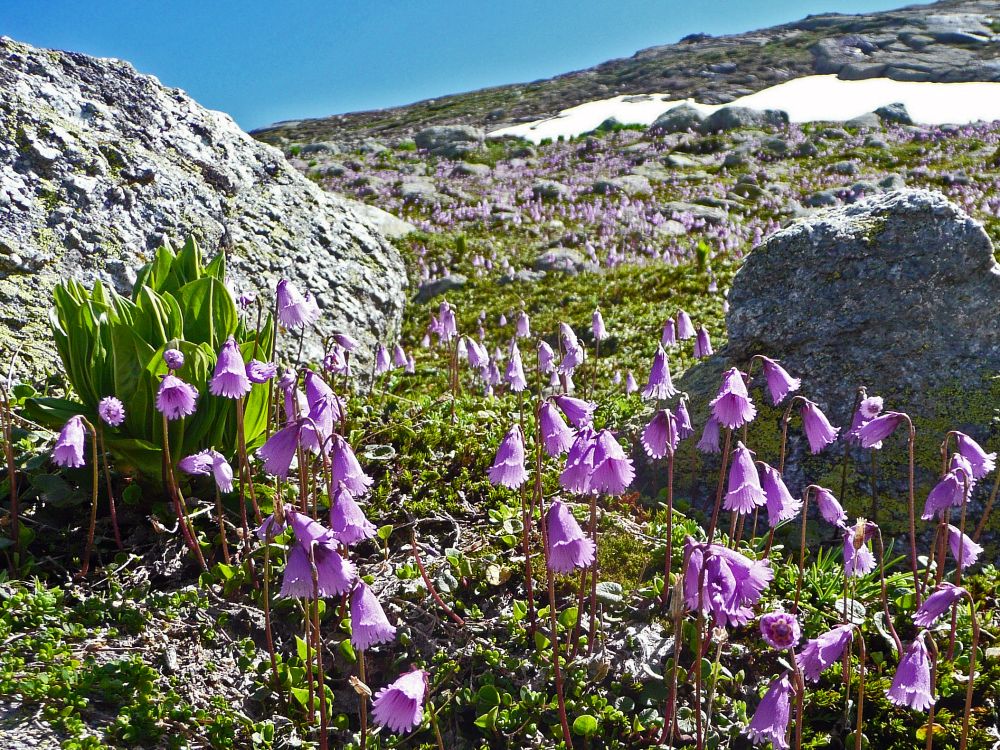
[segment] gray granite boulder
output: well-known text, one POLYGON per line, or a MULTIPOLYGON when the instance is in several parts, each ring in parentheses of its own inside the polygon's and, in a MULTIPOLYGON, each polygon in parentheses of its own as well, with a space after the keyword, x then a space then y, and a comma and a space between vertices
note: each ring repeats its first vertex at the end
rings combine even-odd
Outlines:
POLYGON ((746 107, 734 106, 727 106, 721 108, 707 117, 702 123, 700 129, 702 133, 711 133, 749 127, 758 128, 766 126, 775 127, 782 127, 788 125, 789 121, 787 113, 779 110, 758 110, 746 107))
POLYGON ((428 151, 431 155, 454 159, 459 159, 477 151, 482 147, 485 139, 485 132, 481 129, 465 125, 441 125, 426 128, 415 134, 414 140, 418 148, 428 151))
POLYGON ((0 345, 8 352, 19 349, 23 375, 53 367, 55 355, 46 321, 53 287, 61 280, 75 277, 87 286, 100 279, 123 293, 129 291, 139 268, 165 239, 177 245, 193 234, 208 254, 227 252, 231 286, 240 290, 254 289, 269 298, 283 276, 314 293, 323 312, 316 332, 305 340, 308 355, 321 355, 321 337, 342 329, 361 340, 363 362, 376 341, 396 334, 405 300, 406 277, 399 253, 353 205, 323 191, 296 171, 278 150, 248 137, 227 115, 202 108, 182 91, 166 87, 122 61, 37 49, 2 37, 0 41, 0 131, 10 135, 0 139, 0 345))
POLYGON ((673 133, 699 130, 705 118, 697 109, 688 104, 681 104, 670 109, 659 116, 650 126, 650 131, 654 133, 673 133))

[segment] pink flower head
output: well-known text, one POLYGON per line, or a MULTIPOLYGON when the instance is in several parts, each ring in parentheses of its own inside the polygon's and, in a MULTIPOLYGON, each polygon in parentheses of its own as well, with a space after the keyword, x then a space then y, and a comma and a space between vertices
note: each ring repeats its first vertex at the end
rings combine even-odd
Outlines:
POLYGON ((439 307, 438 319, 439 323, 439 339, 442 341, 450 341, 458 335, 456 318, 453 310, 447 301, 443 300, 439 307))
POLYGON ((693 354, 697 358, 703 358, 712 355, 714 352, 707 329, 703 326, 699 326, 696 336, 693 354))
POLYGON ((388 350, 380 343, 376 347, 374 370, 375 377, 377 377, 390 372, 393 368, 388 350))
POLYGON ((955 432, 959 452, 970 464, 973 472, 972 476, 976 480, 982 479, 996 467, 997 452, 988 453, 972 438, 961 432, 955 432))
POLYGON ((829 524, 839 527, 843 527, 847 519, 847 515, 843 508, 831 491, 825 488, 817 486, 813 486, 817 503, 821 517, 829 524))
POLYGON ((530 319, 524 310, 520 310, 517 315, 515 321, 515 332, 517 337, 522 338, 527 338, 531 336, 530 323, 530 319))
POLYGON ((172 420, 188 416, 194 413, 198 396, 197 389, 172 374, 166 374, 162 379, 155 401, 156 407, 168 420, 172 420))
POLYGON ((641 437, 641 441, 648 456, 654 459, 659 459, 676 451, 679 441, 675 417, 667 410, 658 410, 644 430, 641 437))
POLYGON ((233 480, 234 476, 232 468, 223 455, 213 449, 207 449, 198 453, 183 458, 178 464, 179 468, 186 473, 194 475, 207 475, 212 474, 219 491, 223 493, 233 492, 233 480))
POLYGON ((339 346, 334 344, 323 359, 323 368, 328 372, 338 375, 350 375, 350 368, 345 351, 339 346))
POLYGON ((256 537, 262 541, 267 541, 269 536, 273 538, 282 533, 287 527, 287 523, 278 524, 273 513, 262 520, 262 524, 255 530, 256 537))
POLYGON ((361 496, 365 494, 373 483, 373 479, 363 471, 349 443, 340 434, 333 434, 331 444, 331 481, 335 483, 340 482, 348 492, 355 496, 361 496))
POLYGON ((924 601, 913 617, 914 624, 920 628, 931 628, 936 621, 967 593, 966 589, 947 582, 942 582, 937 587, 924 601))
POLYGON ((626 395, 631 395, 639 390, 638 384, 632 372, 633 371, 628 371, 625 380, 625 391, 626 395))
POLYGON ((843 533, 844 541, 843 553, 844 557, 845 575, 849 577, 859 577, 869 574, 876 566, 876 561, 869 545, 869 541, 875 533, 875 525, 868 522, 859 521, 854 527, 846 528, 843 533))
POLYGON ((405 368, 408 362, 406 353, 403 347, 398 343, 396 343, 393 348, 393 365, 397 368, 405 368))
POLYGON ((600 309, 595 309, 592 315, 592 331, 595 341, 601 341, 609 337, 600 309))
POLYGON ((667 356, 662 346, 658 346, 646 385, 642 392, 643 397, 647 399, 670 399, 676 392, 672 382, 667 356))
POLYGON ((72 416, 64 425, 56 441, 53 452, 53 461, 56 465, 71 468, 78 468, 85 465, 84 451, 87 431, 83 418, 79 416, 72 416))
POLYGON ((171 371, 180 369, 184 364, 185 359, 183 354, 180 350, 171 348, 164 351, 163 356, 164 362, 171 371))
POLYGON ((265 472, 283 479, 287 478, 292 461, 295 457, 299 442, 299 435, 302 423, 298 420, 293 420, 280 430, 274 433, 257 451, 257 455, 264 463, 265 472))
POLYGON ((879 396, 871 396, 863 399, 859 406, 859 410, 862 416, 865 420, 869 420, 873 419, 879 415, 884 407, 884 399, 879 396))
POLYGON ((803 424, 803 429, 810 445, 812 454, 818 454, 828 445, 835 441, 840 428, 833 427, 823 413, 815 403, 803 398, 803 405, 800 412, 803 424))
POLYGON ((851 641, 855 627, 853 624, 846 624, 834 628, 807 642, 799 654, 799 662, 807 679, 814 681, 819 680, 821 674, 835 662, 839 661, 847 644, 851 641))
POLYGON ((696 335, 694 327, 690 317, 684 310, 680 310, 677 315, 677 336, 679 340, 686 340, 692 338, 696 335))
POLYGON ((895 705, 906 706, 918 711, 925 711, 934 704, 933 689, 933 679, 929 655, 924 640, 924 631, 920 631, 901 659, 898 668, 886 697, 895 705))
POLYGON ((591 491, 591 476, 594 466, 594 458, 596 447, 596 436, 591 427, 587 426, 580 429, 568 453, 565 467, 560 476, 559 480, 562 487, 568 491, 580 494, 585 494, 591 491))
POLYGON ((949 471, 929 493, 921 516, 922 520, 930 520, 938 514, 953 507, 961 507, 965 501, 967 478, 962 471, 962 469, 949 471))
POLYGON ((551 570, 558 573, 572 573, 575 569, 589 567, 595 560, 595 544, 585 535, 568 506, 558 499, 551 504, 546 516, 547 541, 549 546, 548 553, 548 565, 551 570))
POLYGON ((492 467, 489 471, 489 479, 492 484, 504 486, 513 489, 520 487, 528 478, 528 474, 525 464, 525 451, 523 435, 518 424, 514 424, 501 442, 492 467))
POLYGON ((737 368, 732 368, 724 374, 722 385, 715 399, 710 402, 713 416, 722 425, 732 429, 736 429, 753 420, 757 412, 750 398, 742 375, 737 368))
POLYGON ((788 750, 789 746, 786 737, 788 730, 793 689, 788 672, 771 682, 767 691, 757 708, 746 732, 755 745, 768 742, 772 743, 774 750, 788 750))
POLYGON ((361 651, 368 650, 371 646, 392 641, 396 634, 396 628, 389 622, 381 605, 377 598, 365 582, 359 579, 355 584, 350 597, 351 635, 351 642, 355 649, 361 651))
POLYGON ((790 393, 798 390, 801 385, 801 380, 793 377, 775 360, 761 356, 761 360, 769 394, 773 405, 778 405, 790 393))
POLYGON ((515 338, 511 343, 509 358, 505 374, 505 381, 513 392, 519 393, 523 391, 527 388, 527 383, 524 372, 521 355, 515 338))
POLYGON ((244 397, 252 388, 239 347, 234 337, 230 336, 223 345, 219 353, 214 372, 209 384, 209 391, 216 396, 236 399, 244 397))
POLYGON ((949 524, 947 528, 949 549, 956 561, 961 561, 961 568, 964 569, 974 564, 983 550, 982 546, 978 544, 954 526, 949 524))
POLYGON ((761 485, 765 496, 769 527, 774 528, 780 523, 795 517, 802 508, 802 501, 793 497, 786 485, 780 473, 775 468, 763 463, 761 485))
POLYGON ((311 598, 315 595, 322 597, 342 596, 350 591, 358 575, 355 566, 341 555, 337 548, 338 543, 326 528, 308 516, 289 509, 288 517, 295 534, 295 543, 289 553, 286 565, 280 594, 284 597, 311 598), (309 551, 313 553, 318 576, 318 586, 314 587, 309 551))
POLYGON ((367 518, 364 513, 351 494, 344 488, 343 484, 338 484, 334 492, 330 510, 331 535, 343 544, 349 546, 364 540, 372 538, 376 535, 376 528, 367 518))
POLYGON ((574 440, 575 436, 574 430, 568 426, 557 409, 550 402, 546 401, 540 406, 539 414, 540 429, 545 450, 548 455, 554 458, 568 451, 574 440))
POLYGON ((560 395, 555 397, 555 402, 567 419, 575 428, 579 429, 592 424, 593 414, 596 407, 595 403, 567 396, 560 395))
POLYGON ((794 648, 798 643, 801 637, 800 627, 795 615, 783 612, 772 612, 763 615, 760 619, 760 629, 765 642, 772 648, 778 650, 785 650, 794 648))
POLYGON ((270 381, 277 373, 277 364, 264 362, 253 358, 246 366, 246 374, 250 382, 254 384, 261 384, 270 381))
POLYGON ((906 415, 899 412, 887 412, 876 417, 865 424, 858 431, 859 442, 863 448, 869 448, 880 449, 883 441, 893 433, 900 424, 906 420, 906 415))
POLYGON ((661 345, 665 347, 668 346, 675 345, 677 341, 674 319, 670 318, 665 323, 662 331, 661 340, 661 345))
POLYGON ((688 411, 685 398, 681 397, 676 407, 673 415, 676 423, 676 427, 679 440, 683 440, 693 435, 694 431, 688 411))
POLYGON ((397 733, 409 732, 423 722, 423 703, 426 690, 426 679, 427 673, 421 670, 415 670, 400 677, 388 686, 381 689, 375 694, 372 706, 372 715, 375 723, 397 733))
POLYGON ((741 626, 749 622, 753 615, 752 608, 769 584, 774 575, 767 560, 756 561, 718 544, 698 544, 689 536, 684 550, 689 560, 684 579, 683 588, 686 608, 696 611, 700 601, 703 610, 712 612, 715 625, 723 628, 729 624, 741 626), (703 588, 699 587, 703 566, 705 571, 703 588))
POLYGON ((360 345, 357 339, 345 333, 336 333, 334 336, 334 342, 346 352, 351 353, 357 351, 360 345))
POLYGON ((702 436, 696 446, 698 450, 704 453, 721 453, 720 440, 720 425, 714 416, 710 416, 707 421, 703 430, 702 436))
POLYGON ((113 396, 104 397, 99 403, 98 408, 98 413, 101 420, 113 427, 118 427, 125 421, 125 411, 124 404, 117 398, 113 396))
POLYGON ((594 454, 594 465, 590 479, 590 487, 593 491, 613 495, 621 494, 631 484, 635 477, 635 472, 632 459, 628 457, 623 449, 609 430, 603 429, 596 435, 596 444, 594 454))
POLYGON ((743 514, 749 513, 755 508, 766 504, 767 500, 761 485, 759 475, 753 458, 753 454, 740 440, 734 451, 728 479, 728 489, 723 507, 728 510, 743 514))
POLYGON ((544 341, 540 341, 537 348, 538 366, 540 372, 544 374, 548 374, 553 372, 555 368, 554 363, 554 353, 550 345, 544 341))
POLYGON ((578 349, 581 348, 577 336, 569 324, 560 321, 559 326, 559 334, 564 350, 578 349))
POLYGON ((319 309, 311 295, 302 295, 294 285, 288 279, 283 279, 278 282, 276 294, 277 300, 277 315, 280 322, 287 328, 303 328, 313 323, 319 316, 319 309))

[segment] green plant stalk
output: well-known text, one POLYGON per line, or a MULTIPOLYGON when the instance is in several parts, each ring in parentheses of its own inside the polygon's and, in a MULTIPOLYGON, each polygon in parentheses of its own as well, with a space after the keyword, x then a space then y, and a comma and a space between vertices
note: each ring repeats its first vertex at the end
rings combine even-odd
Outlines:
POLYGON ((243 477, 246 477, 246 486, 249 492, 249 497, 254 513, 255 521, 259 526, 262 521, 262 516, 256 499, 255 488, 247 452, 244 422, 244 406, 242 397, 234 400, 237 422, 238 444, 241 478, 241 503, 246 503, 243 491, 243 477))
POLYGON ((91 432, 91 438, 93 477, 92 482, 92 501, 86 542, 81 567, 78 576, 83 578, 89 571, 91 554, 92 554, 96 525, 99 482, 98 447, 97 432, 91 422, 85 418, 81 418, 91 432))
POLYGON ((223 553, 223 557, 225 564, 229 565, 231 562, 228 546, 224 518, 224 510, 218 485, 215 485, 215 497, 217 521, 219 527, 220 539, 223 553))
POLYGON ((543 511, 543 521, 541 525, 542 541, 545 559, 550 618, 550 635, 554 675, 560 720, 565 745, 568 750, 573 750, 573 744, 568 722, 565 703, 563 679, 560 665, 557 611, 554 584, 554 577, 549 562, 549 547, 543 511))
POLYGON ((966 750, 968 739, 969 726, 973 699, 977 652, 980 635, 980 627, 975 604, 971 595, 967 593, 969 603, 972 628, 972 639, 969 657, 969 669, 960 742, 960 750, 966 750))
POLYGON ((185 504, 174 474, 169 444, 169 427, 167 418, 164 413, 162 417, 164 456, 164 462, 168 485, 168 489, 172 498, 182 534, 199 563, 204 572, 208 569, 186 510, 185 504))
POLYGON ((711 727, 714 699, 716 690, 719 668, 724 641, 722 639, 718 639, 712 665, 712 673, 707 695, 706 726, 711 727))
POLYGON ((267 524, 264 554, 264 573, 262 599, 262 605, 265 622, 265 634, 271 666, 273 682, 276 688, 279 683, 271 620, 269 588, 270 568, 270 548, 273 537, 271 531, 271 524, 267 524))
POLYGON ((119 550, 123 548, 120 531, 117 519, 116 504, 111 480, 109 464, 104 446, 103 433, 103 427, 99 419, 98 426, 97 436, 103 469, 109 501, 109 512, 116 543, 119 550))

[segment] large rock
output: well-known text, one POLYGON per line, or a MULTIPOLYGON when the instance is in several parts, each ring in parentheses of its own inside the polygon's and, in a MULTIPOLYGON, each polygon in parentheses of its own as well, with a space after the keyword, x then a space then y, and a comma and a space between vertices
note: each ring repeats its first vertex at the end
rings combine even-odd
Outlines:
POLYGON ((722 131, 728 131, 740 128, 779 127, 787 126, 789 122, 788 113, 778 110, 758 110, 746 107, 736 106, 727 106, 719 109, 710 115, 702 122, 700 129, 702 133, 712 133, 722 131))
POLYGON ((228 253, 233 287, 271 294, 279 278, 286 277, 314 293, 323 312, 318 333, 307 338, 307 353, 320 355, 321 337, 341 329, 354 334, 368 348, 397 331, 404 302, 405 273, 399 254, 351 204, 324 192, 295 171, 277 150, 245 135, 227 115, 202 108, 182 91, 166 87, 124 62, 38 49, 2 37, 0 47, 0 149, 0 340, 6 349, 21 348, 20 362, 29 373, 53 364, 47 321, 51 290, 57 281, 73 276, 88 285, 100 278, 126 293, 137 269, 165 239, 178 244, 190 233, 213 255, 217 248, 228 253))
POLYGON ((485 132, 480 129, 465 125, 448 125, 444 126, 433 126, 420 131, 416 134, 414 139, 418 148, 426 150, 433 155, 454 159, 458 159, 473 153, 482 147, 485 137, 485 132))
POLYGON ((650 130, 655 133, 673 133, 699 130, 705 117, 691 104, 682 104, 673 107, 657 117, 651 125, 650 130))

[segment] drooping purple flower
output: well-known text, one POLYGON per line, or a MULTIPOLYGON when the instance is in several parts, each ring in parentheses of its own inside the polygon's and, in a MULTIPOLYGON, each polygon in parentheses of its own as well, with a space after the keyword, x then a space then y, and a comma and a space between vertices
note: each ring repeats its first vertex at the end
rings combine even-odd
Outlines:
POLYGON ((760 630, 764 640, 772 648, 778 650, 785 650, 794 648, 799 642, 801 635, 800 627, 795 615, 783 612, 772 612, 760 616, 760 630))
POLYGON ((871 572, 876 566, 876 561, 874 555, 869 546, 869 541, 875 533, 874 525, 860 519, 855 526, 844 530, 843 534, 844 540, 843 550, 845 573, 846 577, 861 577, 871 572))
POLYGON ((405 373, 410 374, 415 373, 415 359, 414 354, 410 353, 407 358, 404 370, 405 373))
POLYGON ((662 346, 658 346, 646 385, 642 392, 644 399, 670 399, 676 392, 672 382, 667 356, 662 346))
POLYGON ((575 431, 567 425, 556 407, 546 400, 539 408, 539 420, 544 449, 548 455, 554 458, 568 451, 575 437, 575 431))
POLYGON ((194 387, 172 374, 166 374, 162 379, 155 401, 156 407, 168 420, 172 420, 188 416, 196 410, 198 392, 194 387))
POLYGON ((303 295, 288 279, 283 279, 278 282, 276 293, 277 303, 277 316, 282 325, 288 328, 302 328, 312 324, 319 317, 319 309, 311 295, 303 295))
POLYGON ((342 484, 338 484, 334 492, 330 510, 331 533, 338 541, 347 546, 351 546, 361 541, 374 537, 377 531, 375 526, 368 519, 351 494, 342 484))
POLYGON ((791 700, 793 689, 788 672, 771 682, 767 691, 757 708, 746 732, 755 745, 771 741, 774 750, 788 750, 789 746, 786 738, 790 718, 791 700))
POLYGON ((780 473, 774 468, 766 464, 762 464, 762 472, 761 487, 765 496, 769 527, 774 528, 780 523, 796 516, 802 508, 802 501, 793 497, 786 485, 780 473))
POLYGON ((351 635, 351 642, 355 649, 363 651, 375 645, 390 642, 395 638, 396 629, 388 620, 378 599, 365 582, 359 579, 355 584, 350 597, 351 635))
POLYGON ((283 479, 287 478, 292 461, 295 457, 302 423, 297 419, 291 421, 283 428, 273 434, 257 451, 257 455, 264 463, 265 472, 283 479))
POLYGON ((523 435, 518 424, 514 424, 501 442, 493 464, 488 474, 491 484, 504 486, 513 489, 520 487, 528 478, 528 474, 525 464, 525 452, 523 435))
POLYGON ((952 470, 947 473, 935 486, 929 493, 921 516, 922 520, 930 520, 940 513, 953 507, 961 507, 965 500, 966 490, 966 480, 961 470, 952 470))
POLYGON ((118 427, 125 421, 125 408, 123 403, 117 398, 113 396, 104 397, 99 403, 98 408, 98 413, 101 420, 113 427, 118 427))
POLYGON ((350 375, 350 365, 345 351, 341 346, 334 344, 323 359, 323 368, 328 372, 338 375, 350 375))
POLYGON ((648 456, 654 459, 659 459, 676 451, 679 441, 675 417, 667 410, 662 410, 657 411, 642 433, 641 441, 648 456))
POLYGON ((238 399, 244 397, 252 388, 239 347, 234 337, 230 336, 220 350, 213 375, 209 382, 209 389, 212 394, 219 397, 238 399))
POLYGON ((253 358, 246 366, 246 374, 250 382, 254 384, 261 384, 270 381, 277 373, 277 365, 273 363, 263 362, 253 358))
POLYGON ((439 307, 438 319, 439 323, 439 337, 440 341, 450 341, 455 338, 458 334, 456 318, 453 310, 447 301, 443 300, 439 307))
POLYGON ((724 374, 722 384, 717 396, 710 403, 713 415, 719 424, 731 429, 736 429, 753 420, 757 412, 750 398, 742 375, 737 368, 732 368, 724 374))
POLYGON ((333 434, 331 442, 331 481, 342 483, 346 490, 356 496, 361 496, 365 494, 373 483, 373 479, 363 471, 349 443, 340 434, 333 434))
POLYGON ((721 453, 720 440, 720 425, 714 416, 710 416, 707 421, 703 430, 702 436, 696 446, 698 450, 704 453, 712 453, 716 454, 721 453))
POLYGON ((863 448, 879 449, 883 440, 890 436, 907 417, 901 412, 887 412, 870 420, 859 429, 858 434, 859 442, 863 448))
POLYGON ((914 624, 920 628, 931 628, 936 621, 967 593, 965 589, 948 582, 941 582, 937 587, 924 601, 913 617, 914 624))
POLYGON ((665 347, 675 345, 677 341, 674 319, 670 318, 665 323, 662 331, 661 340, 661 345, 665 347))
POLYGON ((554 353, 550 345, 544 341, 540 341, 537 348, 538 365, 539 371, 543 374, 548 374, 553 372, 555 368, 554 363, 554 353))
POLYGON ((773 405, 777 406, 790 393, 799 389, 801 385, 801 380, 793 377, 775 360, 761 356, 761 360, 769 394, 773 405))
POLYGON ((608 334, 605 325, 600 309, 598 308, 592 313, 592 331, 595 341, 601 341, 607 338, 608 334))
POLYGON ((639 390, 638 384, 632 372, 633 371, 628 371, 625 380, 625 391, 626 395, 631 395, 639 390))
POLYGON ((307 417, 309 412, 309 406, 307 398, 300 388, 287 388, 284 393, 284 410, 286 422, 289 422, 307 417))
POLYGON ((686 404, 686 400, 682 397, 679 401, 674 411, 678 440, 684 440, 693 435, 694 430, 686 404))
POLYGON ((406 353, 403 347, 398 343, 396 343, 393 348, 393 365, 397 368, 405 368, 408 362, 406 353))
POLYGON ((803 429, 810 445, 811 452, 815 455, 819 453, 828 445, 835 441, 840 428, 833 427, 827 418, 815 403, 807 399, 803 399, 803 405, 800 412, 803 424, 803 429))
POLYGON ((884 399, 879 396, 870 396, 863 399, 859 406, 859 410, 865 420, 869 420, 873 419, 879 415, 884 407, 884 399))
POLYGON ((559 481, 561 486, 568 491, 580 494, 585 494, 591 491, 590 480, 594 465, 594 455, 596 448, 596 436, 591 427, 585 426, 580 429, 567 455, 565 468, 560 475, 559 481))
POLYGON ((521 355, 515 338, 511 343, 508 362, 505 374, 505 381, 513 392, 519 393, 523 391, 527 388, 527 381, 525 377, 521 355))
POLYGON ((409 732, 423 722, 423 705, 426 688, 426 672, 418 669, 400 677, 388 686, 381 689, 375 694, 372 706, 372 714, 375 723, 397 733, 409 732))
POLYGON ((693 354, 697 358, 703 358, 712 355, 714 352, 707 329, 703 326, 699 326, 697 331, 693 354))
POLYGON ((376 349, 374 368, 374 375, 378 377, 393 370, 389 352, 381 343, 378 343, 376 349))
POLYGON ((799 663, 807 679, 814 681, 818 681, 822 672, 840 659, 846 646, 851 640, 855 627, 852 623, 838 626, 814 639, 808 640, 799 655, 799 663))
POLYGON ((345 333, 336 333, 334 336, 334 342, 346 352, 351 353, 356 352, 360 345, 357 339, 345 333))
POLYGON ((531 336, 530 323, 530 319, 524 310, 519 311, 515 321, 515 333, 518 338, 527 338, 531 336))
POLYGON ((697 611, 700 597, 703 610, 712 612, 715 626, 725 627, 729 624, 740 626, 749 622, 753 615, 752 607, 760 598, 774 576, 768 560, 756 561, 718 544, 700 544, 689 536, 686 541, 685 552, 689 559, 683 583, 685 606, 692 611, 697 611), (703 589, 699 587, 703 565, 705 569, 703 589))
POLYGON ((949 523, 947 530, 949 548, 956 562, 960 560, 962 569, 969 567, 974 564, 983 550, 983 547, 961 532, 962 531, 949 523))
POLYGON ((183 354, 180 350, 171 348, 164 351, 163 358, 164 362, 171 371, 180 369, 184 364, 185 359, 183 354))
POLYGON ((288 517, 295 534, 295 541, 288 555, 280 594, 284 597, 312 598, 315 593, 320 597, 342 596, 350 591, 358 575, 355 566, 341 555, 337 549, 338 543, 326 528, 308 516, 289 509, 288 517), (309 553, 312 549, 318 576, 318 586, 314 587, 309 553))
POLYGON ((690 317, 684 310, 680 310, 677 315, 677 336, 679 340, 686 340, 692 338, 696 335, 694 327, 690 317))
POLYGON ((575 428, 580 429, 591 424, 593 419, 593 414, 596 407, 595 403, 563 395, 555 396, 555 402, 567 419, 575 428))
POLYGON ((569 507, 559 500, 553 500, 546 515, 546 525, 548 546, 548 566, 554 572, 568 574, 579 568, 586 568, 593 564, 595 557, 595 544, 585 534, 574 517, 569 507))
POLYGON ((897 705, 906 706, 918 711, 925 711, 934 704, 933 689, 933 679, 930 660, 924 638, 924 631, 920 631, 902 657, 891 685, 887 692, 887 699, 897 705))
POLYGON ((567 375, 571 375, 573 371, 585 361, 585 350, 581 347, 571 349, 567 349, 559 365, 559 372, 567 375))
POLYGON ((971 437, 961 432, 956 431, 955 434, 958 446, 959 453, 968 461, 972 468, 972 475, 975 480, 981 479, 996 468, 997 452, 988 453, 971 437))
POLYGON ((839 527, 843 527, 847 519, 847 515, 843 508, 831 491, 825 488, 817 486, 813 486, 817 503, 821 517, 829 524, 839 527))
POLYGON ((233 492, 233 480, 234 476, 232 468, 221 453, 211 449, 207 449, 198 453, 190 455, 179 461, 178 467, 187 474, 207 476, 211 474, 220 492, 225 493, 233 492))
POLYGON ((559 334, 564 350, 575 349, 581 348, 577 337, 571 326, 564 322, 559 322, 559 334))
POLYGON ((590 480, 590 486, 593 491, 614 495, 621 494, 631 484, 635 477, 635 472, 632 459, 628 457, 624 450, 610 431, 603 428, 596 436, 596 445, 594 455, 594 466, 590 480))
POLYGON ((976 482, 972 465, 961 453, 954 453, 949 464, 949 471, 957 472, 959 477, 968 481, 970 493, 975 486, 976 482))
POLYGON ((265 518, 261 524, 255 531, 255 535, 262 541, 267 541, 269 536, 273 538, 282 533, 287 527, 287 521, 279 524, 272 513, 265 518))
POLYGON ((761 485, 759 476, 752 452, 739 440, 734 451, 728 478, 728 488, 723 506, 727 510, 742 514, 750 513, 755 508, 766 504, 767 500, 761 485))
POLYGON ((78 468, 85 465, 84 451, 87 431, 83 418, 78 415, 72 417, 66 422, 57 438, 53 451, 53 461, 56 465, 71 468, 78 468))

